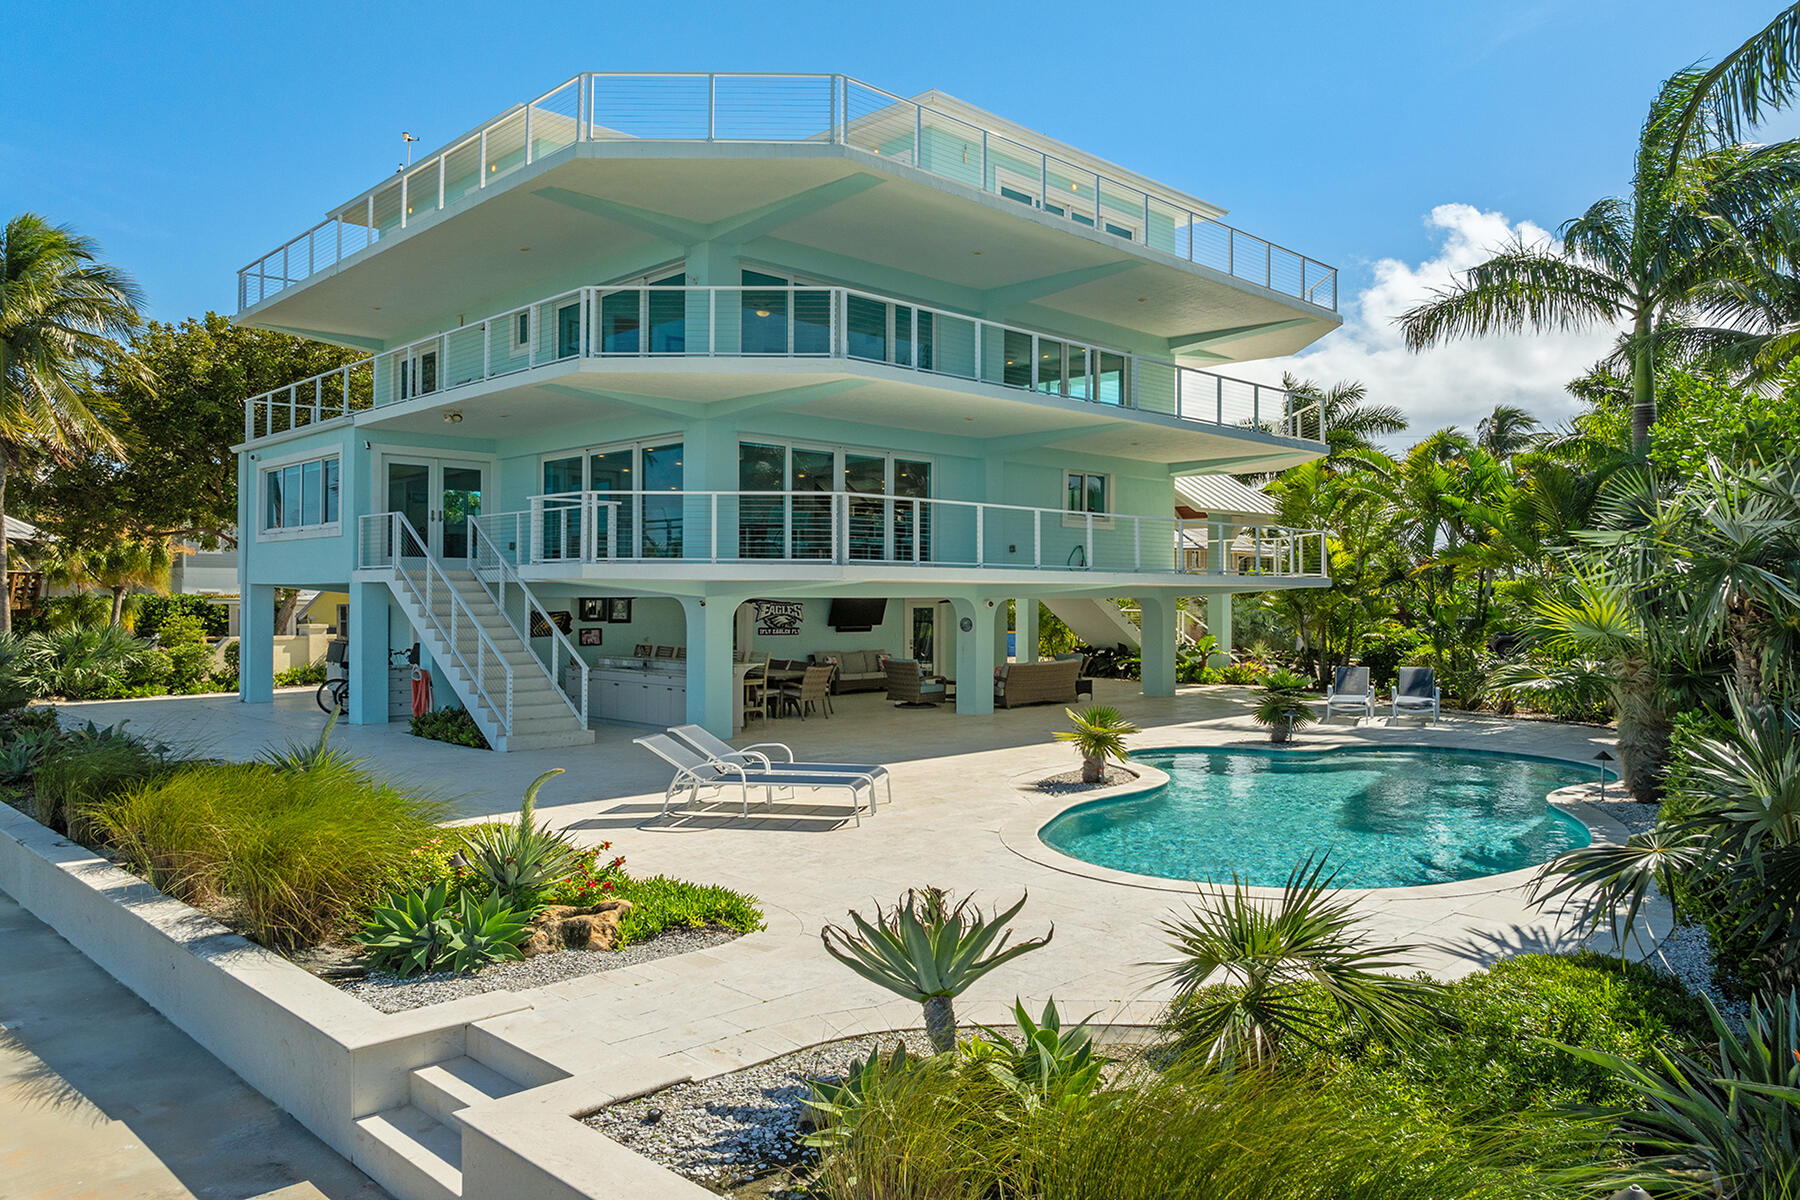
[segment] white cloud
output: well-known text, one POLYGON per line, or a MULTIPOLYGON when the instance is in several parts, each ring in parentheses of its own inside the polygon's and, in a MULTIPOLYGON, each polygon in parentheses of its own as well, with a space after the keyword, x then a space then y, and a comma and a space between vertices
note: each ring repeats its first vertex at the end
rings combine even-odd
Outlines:
POLYGON ((1344 380, 1359 380, 1368 387, 1370 403, 1396 404, 1409 419, 1410 430, 1391 441, 1404 447, 1434 429, 1455 425, 1468 431, 1498 403, 1522 406, 1547 424, 1559 423, 1579 408, 1564 386, 1609 352, 1617 333, 1613 330, 1462 339, 1416 354, 1406 349, 1396 318, 1451 282, 1458 273, 1487 259, 1493 250, 1516 237, 1533 244, 1551 236, 1529 220, 1511 224, 1504 215, 1455 202, 1434 207, 1425 222, 1444 242, 1435 256, 1414 265, 1390 257, 1374 263, 1374 282, 1344 307, 1345 325, 1298 356, 1220 368, 1262 381, 1277 381, 1284 370, 1324 385, 1344 380))

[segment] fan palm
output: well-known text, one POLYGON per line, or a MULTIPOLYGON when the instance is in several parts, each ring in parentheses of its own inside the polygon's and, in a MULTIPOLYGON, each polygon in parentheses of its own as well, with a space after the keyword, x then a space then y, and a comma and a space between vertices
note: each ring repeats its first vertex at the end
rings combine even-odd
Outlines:
POLYGON ((1630 364, 1633 399, 1632 433, 1638 451, 1646 450, 1656 414, 1655 366, 1659 356, 1705 340, 1709 331, 1695 329, 1695 317, 1705 315, 1717 328, 1764 322, 1762 305, 1727 291, 1702 292, 1720 281, 1753 277, 1757 272, 1757 247, 1773 239, 1781 214, 1800 186, 1800 145, 1787 142, 1760 148, 1724 142, 1711 121, 1681 121, 1693 106, 1710 112, 1703 72, 1683 71, 1664 82, 1641 129, 1631 190, 1623 197, 1605 197, 1562 226, 1560 247, 1551 248, 1515 241, 1400 318, 1408 345, 1416 352, 1458 337, 1627 325, 1618 354, 1630 364))
POLYGON ((1125 718, 1114 706, 1095 704, 1081 710, 1065 709, 1066 714, 1076 727, 1072 730, 1058 731, 1053 735, 1056 740, 1071 743, 1083 758, 1083 783, 1097 784, 1104 781, 1105 762, 1110 758, 1124 763, 1130 756, 1125 743, 1125 737, 1139 732, 1138 727, 1125 718))
POLYGON ((1027 902, 1025 894, 1010 908, 985 915, 968 896, 952 907, 946 890, 930 887, 906 892, 891 911, 877 905, 873 922, 854 911, 848 913, 853 929, 828 924, 821 932, 826 952, 865 979, 922 1005, 928 1037, 937 1051, 954 1050, 957 1030, 953 999, 986 974, 1017 957, 1048 944, 1055 931, 1009 946, 1010 932, 1005 928, 1027 902))
POLYGON ((1337 1015, 1398 1041, 1418 1022, 1434 1014, 1439 988, 1424 980, 1394 974, 1414 945, 1375 945, 1357 925, 1358 898, 1334 889, 1335 873, 1328 871, 1326 858, 1309 856, 1292 869, 1277 900, 1255 898, 1234 874, 1231 889, 1215 888, 1185 918, 1166 919, 1162 927, 1177 957, 1149 965, 1163 968, 1162 978, 1176 988, 1169 1022, 1187 1051, 1226 1068, 1273 1062, 1286 1040, 1315 1043, 1337 1015))
MULTIPOLYGON (((100 260, 98 246, 91 240, 27 212, 11 219, 0 231, 0 579, 7 567, 4 531, 5 487, 8 471, 30 452, 62 456, 76 449, 116 450, 119 441, 108 426, 109 407, 95 397, 91 387, 92 372, 105 363, 130 373, 135 367, 118 342, 139 325, 140 292, 128 274, 100 260)), ((10 607, 0 603, 0 633, 10 629, 10 607)))

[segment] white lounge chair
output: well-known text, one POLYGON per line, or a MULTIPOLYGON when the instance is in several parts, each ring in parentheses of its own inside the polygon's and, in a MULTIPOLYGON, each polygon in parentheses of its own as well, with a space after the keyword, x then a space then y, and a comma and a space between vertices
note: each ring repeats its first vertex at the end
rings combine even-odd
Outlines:
POLYGON ((1440 689, 1436 686, 1434 669, 1429 667, 1400 667, 1396 684, 1392 692, 1392 711, 1390 723, 1395 723, 1403 712, 1424 716, 1428 711, 1431 722, 1437 722, 1440 712, 1440 689))
POLYGON ((846 764, 795 760, 791 747, 781 743, 758 743, 739 750, 699 725, 690 724, 668 729, 669 734, 687 743, 709 758, 722 764, 738 764, 760 772, 810 773, 855 775, 886 784, 888 803, 892 803, 892 782, 887 767, 876 764, 846 764), (779 751, 786 757, 778 759, 766 754, 766 749, 779 751))
POLYGON ((753 770, 741 764, 722 763, 699 755, 666 734, 652 734, 633 740, 676 768, 676 775, 668 786, 660 815, 665 815, 677 791, 686 790, 693 802, 698 803, 702 789, 715 790, 735 786, 741 789, 743 817, 748 818, 749 789, 753 787, 768 789, 767 804, 773 809, 773 788, 838 788, 850 791, 856 824, 860 825, 862 791, 867 788, 871 814, 874 810, 874 783, 867 775, 776 770, 753 770))
POLYGON ((1376 696, 1368 667, 1339 667, 1335 669, 1334 682, 1329 686, 1325 701, 1325 720, 1329 721, 1336 711, 1341 710, 1371 719, 1375 717, 1376 696))

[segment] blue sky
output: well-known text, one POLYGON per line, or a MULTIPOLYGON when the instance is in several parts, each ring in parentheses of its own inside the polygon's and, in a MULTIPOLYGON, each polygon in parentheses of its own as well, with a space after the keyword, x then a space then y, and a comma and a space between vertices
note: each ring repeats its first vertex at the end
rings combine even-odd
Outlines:
MULTIPOLYGON (((1495 231, 1550 229, 1626 181, 1635 132, 1658 81, 1680 66, 1724 53, 1773 16, 1775 4, 1652 0, 1497 5, 1452 3, 1010 4, 494 4, 387 5, 70 3, 14 4, 0 55, 0 213, 33 210, 90 234, 146 288, 152 316, 167 320, 235 306, 235 270, 395 169, 402 128, 421 135, 424 151, 580 70, 782 70, 845 72, 904 95, 934 86, 1230 208, 1230 222, 1342 268, 1347 331, 1301 366, 1383 380, 1377 352, 1388 313, 1363 310, 1424 286, 1495 231)), ((1494 388, 1435 407, 1417 390, 1462 368, 1448 358, 1444 370, 1395 384, 1422 426, 1464 419, 1494 388)), ((1555 416, 1562 399, 1544 392, 1561 359, 1513 391, 1555 416)))

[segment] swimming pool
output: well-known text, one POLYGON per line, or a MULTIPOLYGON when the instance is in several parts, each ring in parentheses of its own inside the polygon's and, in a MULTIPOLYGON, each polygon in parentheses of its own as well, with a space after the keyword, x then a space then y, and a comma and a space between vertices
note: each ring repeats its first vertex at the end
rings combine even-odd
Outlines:
POLYGON ((1076 805, 1040 828, 1038 836, 1051 849, 1095 865, 1162 878, 1227 882, 1235 873, 1251 885, 1279 886, 1306 853, 1329 851, 1338 886, 1366 888, 1413 886, 1461 881, 1535 866, 1590 841, 1586 826, 1546 803, 1549 791, 1597 778, 1596 770, 1566 762, 1475 751, 1359 748, 1316 751, 1199 748, 1140 752, 1133 759, 1169 772, 1171 782, 1148 792, 1076 805))

